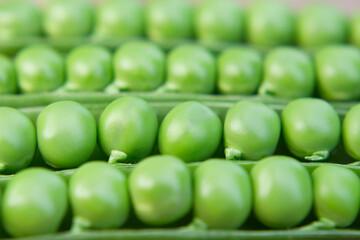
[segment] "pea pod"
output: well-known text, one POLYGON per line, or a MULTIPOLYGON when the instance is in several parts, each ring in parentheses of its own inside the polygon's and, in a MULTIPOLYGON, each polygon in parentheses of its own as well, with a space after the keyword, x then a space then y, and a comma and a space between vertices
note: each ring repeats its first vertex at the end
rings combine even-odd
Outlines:
POLYGON ((360 11, 357 11, 351 18, 349 26, 350 30, 350 35, 349 37, 350 43, 358 47, 360 46, 360 11))
POLYGON ((360 51, 358 48, 351 46, 329 46, 321 49, 316 53, 315 57, 318 80, 318 88, 320 97, 330 101, 354 101, 360 99, 360 51))
POLYGON ((211 159, 202 163, 197 168, 194 174, 194 217, 201 220, 211 229, 235 229, 241 226, 246 220, 250 213, 252 205, 252 188, 249 175, 244 169, 233 162, 219 159, 211 159))
POLYGON ((281 125, 280 118, 274 110, 262 103, 248 100, 244 100, 233 105, 227 112, 224 124, 224 132, 225 154, 227 159, 247 159, 256 160, 273 154, 277 146, 279 140, 281 125))
POLYGON ((9 94, 16 93, 17 89, 17 85, 14 66, 12 62, 9 58, 4 55, 0 55, 0 94, 9 94))
POLYGON ((29 118, 19 111, 15 109, 7 107, 0 107, 0 154, 0 169, 1 173, 13 173, 26 167, 29 165, 34 156, 36 148, 36 139, 35 128, 29 118))
POLYGON ((158 126, 157 116, 155 110, 145 101, 139 98, 129 96, 117 99, 107 106, 101 115, 99 121, 98 132, 100 145, 107 155, 110 155, 110 162, 114 162, 123 160, 124 154, 127 156, 126 161, 129 162, 136 162, 149 155, 153 150, 157 134, 158 126), (121 158, 117 158, 120 154, 121 158))
POLYGON ((89 34, 92 29, 93 19, 93 9, 90 2, 85 0, 50 0, 45 6, 43 19, 44 27, 46 34, 51 37, 76 37, 85 36, 89 34))
POLYGON ((201 161, 210 157, 214 154, 221 140, 222 126, 221 122, 217 115, 209 108, 201 103, 190 101, 188 102, 182 103, 173 108, 166 116, 160 125, 158 141, 160 153, 173 155, 178 157, 187 162, 201 161))
POLYGON ((167 225, 176 221, 185 216, 190 210, 192 202, 192 194, 191 177, 190 172, 180 158, 172 156, 163 155, 161 156, 153 156, 145 159, 140 162, 131 173, 129 179, 129 189, 133 206, 137 217, 143 222, 150 225, 159 226, 167 225))
POLYGON ((54 49, 50 47, 46 46, 39 45, 37 46, 31 46, 24 49, 16 56, 15 63, 20 91, 24 93, 32 93, 41 92, 52 91, 62 85, 64 81, 64 61, 61 55, 54 49))
POLYGON ((133 37, 138 37, 144 35, 144 10, 142 6, 139 1, 135 0, 130 1, 126 0, 106 0, 101 3, 97 8, 95 19, 95 24, 94 35, 98 38, 102 39, 113 38, 122 37, 120 38, 133 37))
POLYGON ((125 175, 119 170, 114 168, 104 162, 94 161, 83 165, 75 171, 70 180, 69 189, 70 199, 73 211, 73 230, 117 228, 124 224, 128 217, 130 208, 129 198, 127 190, 127 183, 125 175))
POLYGON ((49 105, 42 110, 37 119, 36 123, 38 143, 39 149, 46 162, 50 165, 56 168, 74 168, 87 161, 94 150, 96 143, 96 123, 94 118, 90 112, 84 107, 78 103, 71 101, 61 101, 49 105))
POLYGON ((262 75, 263 63, 262 57, 259 52, 251 48, 243 47, 231 47, 220 54, 217 64, 218 68, 218 78, 217 87, 220 93, 225 94, 240 94, 245 95, 254 94, 257 90, 262 79, 262 75))
POLYGON ((317 3, 313 4, 310 4, 300 11, 297 22, 297 41, 299 45, 307 47, 318 47, 324 45, 336 44, 345 42, 347 35, 347 23, 345 15, 337 8, 327 3, 317 3))
POLYGON ((65 215, 67 208, 67 190, 65 182, 61 177, 48 170, 40 168, 29 168, 18 173, 10 182, 6 187, 2 203, 2 221, 7 232, 14 237, 22 237, 45 234, 52 234, 57 231, 65 215))
POLYGON ((358 104, 357 104, 348 111, 343 121, 342 128, 342 132, 343 142, 346 153, 350 155, 353 159, 360 160, 360 150, 359 146, 360 142, 360 121, 359 123, 360 115, 360 105, 358 104))
POLYGON ((338 115, 333 107, 325 101, 320 99, 304 98, 292 101, 288 104, 283 111, 281 116, 282 120, 283 134, 286 143, 289 149, 296 157, 303 158, 307 160, 317 161, 326 160, 332 150, 336 147, 339 142, 340 134, 340 120, 338 115))
POLYGON ((208 0, 200 3, 196 10, 195 15, 195 23, 196 35, 199 40, 204 41, 227 42, 234 42, 242 40, 244 36, 245 23, 244 22, 244 14, 237 1, 231 0, 225 0, 221 1, 213 0, 208 0))
POLYGON ((310 175, 304 166, 301 165, 297 160, 290 157, 282 156, 272 156, 263 159, 254 166, 251 171, 251 176, 253 185, 254 201, 254 211, 257 218, 261 223, 271 228, 287 228, 297 226, 309 213, 312 206, 312 187, 310 175))
POLYGON ((280 47, 270 51, 265 58, 264 67, 264 79, 259 88, 258 93, 261 95, 271 95, 286 98, 295 98, 312 96, 315 88, 315 74, 314 65, 309 55, 308 55, 303 51, 295 48, 287 47, 280 47))

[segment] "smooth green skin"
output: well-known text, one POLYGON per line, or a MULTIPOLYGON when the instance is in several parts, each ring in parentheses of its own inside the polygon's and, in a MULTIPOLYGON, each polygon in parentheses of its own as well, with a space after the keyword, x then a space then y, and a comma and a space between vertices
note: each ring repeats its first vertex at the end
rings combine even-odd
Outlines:
POLYGON ((13 63, 7 56, 0 54, 0 94, 12 94, 17 92, 17 85, 15 73, 15 68, 13 63))
POLYGON ((316 80, 315 79, 315 71, 314 64, 309 55, 305 52, 299 49, 288 47, 279 47, 272 50, 266 55, 264 63, 264 79, 259 88, 258 93, 261 95, 271 95, 279 97, 288 98, 311 97, 314 92, 316 80))
POLYGON ((39 11, 33 2, 25 0, 8 0, 0 3, 0 39, 9 39, 40 35, 41 33, 41 15, 39 11))
POLYGON ((350 31, 349 32, 349 37, 350 43, 359 47, 360 45, 360 11, 357 11, 352 17, 349 24, 350 31))
POLYGON ((151 0, 147 5, 145 13, 146 31, 149 38, 156 41, 162 41, 166 40, 179 39, 190 38, 193 36, 194 28, 193 18, 194 12, 193 8, 191 4, 188 0, 151 0))
POLYGON ((317 84, 320 97, 330 101, 352 101, 360 99, 360 50, 353 46, 329 46, 321 49, 315 54, 315 59, 317 74, 317 84))
POLYGON ((287 228, 296 226, 304 220, 311 210, 313 198, 311 178, 309 173, 305 167, 297 160, 286 156, 273 156, 262 159, 251 169, 251 177, 253 185, 254 207, 255 214, 258 220, 266 226, 270 228, 287 228))
POLYGON ((334 108, 328 103, 322 99, 308 98, 303 98, 301 99, 293 100, 286 106, 281 115, 284 139, 290 151, 298 158, 303 158, 311 155, 319 151, 331 151, 336 147, 339 142, 340 136, 340 130, 341 126, 339 117, 334 108))
POLYGON ((158 139, 159 149, 161 154, 168 154, 176 156, 187 162, 193 162, 205 160, 213 155, 218 147, 222 136, 222 125, 218 116, 209 108, 200 102, 188 101, 189 102, 182 103, 173 108, 165 117, 160 126, 158 139))
POLYGON ((22 237, 46 234, 51 234, 56 233, 64 217, 68 207, 67 192, 67 188, 64 179, 53 172, 49 170, 41 168, 28 168, 15 175, 6 187, 2 201, 2 219, 4 227, 9 234, 14 237, 22 237))
POLYGON ((130 202, 128 190, 127 180, 123 172, 104 162, 94 161, 92 162, 86 163, 77 169, 70 179, 69 188, 70 200, 74 217, 75 224, 81 224, 78 227, 93 229, 102 229, 117 228, 123 225, 129 216, 130 208, 130 202))
POLYGON ((115 52, 113 63, 115 75, 115 84, 120 90, 139 91, 148 91, 153 90, 160 86, 163 82, 165 77, 165 61, 166 61, 164 52, 156 45, 150 42, 140 41, 126 43, 115 52))
POLYGON ((262 103, 248 100, 244 100, 233 105, 228 111, 225 118, 224 127, 224 142, 226 148, 237 150, 241 152, 241 159, 257 160, 267 156, 272 155, 275 151, 280 137, 281 123, 280 118, 276 111, 262 103))
POLYGON ((324 2, 325 3, 316 3, 310 4, 300 11, 297 19, 296 34, 298 44, 305 47, 317 47, 325 45, 341 43, 345 42, 347 37, 347 22, 345 14, 342 13, 340 9, 335 7, 328 3, 324 2))
POLYGON ((36 134, 34 125, 26 115, 16 109, 7 107, 0 107, 0 126, 2 126, 0 129, 0 173, 13 173, 28 166, 33 158, 36 148, 36 134))
POLYGON ((158 120, 155 110, 145 101, 139 98, 130 96, 117 99, 107 106, 101 115, 99 119, 98 133, 100 145, 107 155, 110 155, 112 150, 116 150, 121 151, 127 154, 126 162, 136 162, 149 155, 153 150, 157 135, 158 127, 158 120))
POLYGON ((96 121, 91 112, 77 102, 69 101, 60 101, 48 105, 39 115, 36 122, 38 144, 41 154, 46 162, 53 167, 58 168, 74 168, 80 165, 87 160, 95 149, 96 141, 96 121))
POLYGON ((341 166, 332 165, 328 164, 329 165, 324 165, 317 168, 312 172, 312 176, 314 192, 314 206, 316 214, 319 220, 324 219, 324 218, 334 222, 337 227, 346 227, 353 223, 358 214, 360 205, 360 179, 354 172, 341 166))
POLYGON ((231 161, 220 159, 211 159, 202 163, 197 168, 194 174, 194 217, 200 219, 211 229, 237 229, 245 222, 251 212, 252 204, 252 188, 250 178, 247 172, 242 167, 231 161))
POLYGON ((216 74, 216 61, 214 56, 205 48, 199 45, 183 45, 178 47, 177 47, 169 53, 167 63, 167 76, 166 87, 169 91, 187 93, 213 93, 215 88, 216 74))
POLYGON ((107 0, 100 3, 96 10, 95 23, 94 35, 98 37, 108 38, 119 37, 138 37, 144 35, 144 8, 142 4, 137 0, 107 0))
POLYGON ((281 1, 274 0, 270 1, 266 0, 255 1, 251 3, 246 12, 246 34, 248 42, 252 44, 267 46, 274 46, 279 45, 288 44, 292 43, 294 39, 295 29, 295 17, 291 9, 287 6, 285 2, 281 1))
POLYGON ((218 68, 218 77, 217 88, 221 94, 238 94, 247 95, 254 94, 257 90, 262 79, 263 61, 262 57, 259 52, 251 48, 243 47, 233 47, 222 52, 218 58, 217 66, 218 68))
POLYGON ((206 0, 201 2, 196 9, 195 16, 195 26, 196 36, 199 40, 210 41, 217 41, 221 42, 224 41, 233 42, 242 40, 244 37, 245 27, 245 23, 244 14, 238 2, 234 0, 224 0, 220 1, 216 0, 206 0))
POLYGON ((67 70, 67 80, 65 88, 71 91, 100 91, 104 89, 111 81, 112 75, 112 57, 110 51, 104 47, 93 45, 87 45, 78 47, 71 51, 67 58, 66 64, 67 70))
POLYGON ((48 46, 39 45, 28 47, 19 52, 15 59, 15 66, 17 74, 19 88, 22 93, 30 93, 45 92, 54 90, 63 84, 64 80, 64 60, 60 53, 54 49, 48 46))
POLYGON ((350 109, 346 115, 343 121, 342 126, 342 137, 344 146, 346 153, 350 155, 353 159, 360 160, 360 120, 359 122, 360 116, 360 105, 358 104, 350 109))
POLYGON ((90 1, 84 0, 50 0, 45 6, 43 16, 43 26, 47 35, 51 37, 79 37, 88 35, 92 31, 94 14, 92 5, 90 1))
POLYGON ((156 226, 164 226, 174 222, 182 218, 190 211, 192 204, 192 187, 190 171, 182 160, 174 156, 166 155, 156 155, 145 159, 140 162, 131 173, 129 179, 129 189, 132 203, 136 216, 143 222, 149 225, 156 226))

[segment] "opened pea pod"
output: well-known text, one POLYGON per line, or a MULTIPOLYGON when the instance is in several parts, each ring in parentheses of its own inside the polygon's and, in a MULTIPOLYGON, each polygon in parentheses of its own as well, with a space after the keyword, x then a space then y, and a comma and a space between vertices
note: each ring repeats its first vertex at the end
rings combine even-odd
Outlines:
POLYGON ((13 63, 9 58, 4 55, 0 55, 0 94, 12 94, 17 92, 17 85, 15 73, 15 68, 13 63))

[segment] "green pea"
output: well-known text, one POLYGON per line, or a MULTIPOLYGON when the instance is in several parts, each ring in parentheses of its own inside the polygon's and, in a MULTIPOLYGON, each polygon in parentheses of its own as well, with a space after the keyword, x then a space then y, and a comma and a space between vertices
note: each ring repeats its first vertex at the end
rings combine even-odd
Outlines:
POLYGON ((141 161, 130 174, 129 181, 129 189, 132 202, 136 216, 144 223, 155 226, 163 226, 174 222, 182 218, 190 211, 192 203, 192 196, 191 175, 189 170, 183 162, 178 157, 163 155, 158 155, 147 158, 141 161))
POLYGON ((360 160, 360 122, 359 123, 360 115, 360 104, 357 104, 350 109, 346 115, 343 121, 342 128, 342 132, 343 142, 346 153, 350 155, 353 159, 360 160))
POLYGON ((273 156, 262 159, 251 169, 251 176, 253 185, 254 201, 254 211, 257 218, 264 225, 271 228, 286 228, 293 227, 301 223, 310 212, 312 205, 312 187, 311 178, 306 168, 293 158, 284 156, 273 156))
POLYGON ((194 173, 194 211, 195 218, 201 219, 210 229, 235 229, 241 226, 246 220, 250 213, 252 205, 252 188, 249 175, 242 167, 231 161, 219 159, 212 159, 201 163, 194 173))
POLYGON ((248 42, 258 45, 273 46, 292 43, 294 39, 295 25, 295 18, 293 13, 289 7, 283 1, 271 0, 273 1, 263 0, 261 1, 255 1, 251 3, 246 13, 246 28, 247 32, 246 34, 248 42))
POLYGON ((314 65, 309 55, 303 51, 299 49, 288 47, 279 47, 269 52, 266 57, 264 64, 264 79, 258 90, 260 95, 271 95, 286 98, 295 98, 312 96, 315 88, 315 72, 314 65))
POLYGON ((96 229, 117 228, 124 224, 128 217, 130 209, 130 202, 127 189, 127 181, 125 175, 119 170, 104 162, 96 161, 86 163, 77 169, 70 179, 69 188, 70 199, 74 216, 73 229, 96 229))
POLYGON ((17 89, 17 85, 15 73, 15 69, 14 65, 10 59, 7 56, 0 54, 0 94, 11 94, 16 93, 17 89))
POLYGON ((136 41, 125 44, 118 49, 115 54, 113 64, 114 65, 115 79, 114 84, 116 88, 120 90, 139 91, 148 91, 153 90, 160 86, 164 80, 165 70, 165 53, 156 45, 150 42, 136 41))
POLYGON ((93 19, 93 8, 90 1, 84 0, 50 0, 45 6, 44 13, 44 17, 43 21, 46 34, 51 37, 78 37, 88 35, 92 29, 93 19))
POLYGON ((158 41, 164 41, 174 39, 178 39, 191 38, 193 35, 193 8, 188 0, 151 0, 148 4, 145 13, 145 18, 147 35, 153 40, 158 41))
POLYGON ((332 44, 341 43, 345 42, 347 35, 347 21, 345 16, 340 9, 333 6, 328 3, 317 3, 313 4, 310 4, 300 11, 297 21, 297 41, 299 45, 309 47, 316 47, 328 44, 332 44))
POLYGON ((90 111, 77 102, 69 101, 60 101, 48 105, 39 115, 36 122, 38 143, 40 152, 48 164, 56 168, 73 168, 79 166, 88 159, 94 150, 96 143, 96 123, 94 118, 90 111))
POLYGON ((13 108, 5 107, 0 107, 0 154, 0 173, 13 173, 28 166, 33 158, 36 148, 36 139, 35 128, 33 124, 28 117, 19 111, 13 108))
POLYGON ((346 227, 353 223, 359 212, 360 200, 360 179, 352 170, 339 166, 327 164, 328 165, 323 165, 315 169, 312 174, 314 193, 314 204, 316 215, 320 220, 327 219, 333 222, 338 227, 346 227))
POLYGON ((360 100, 360 50, 353 46, 329 46, 321 49, 316 53, 315 58, 319 95, 323 98, 330 101, 345 101, 360 100))
POLYGON ((225 118, 224 127, 224 132, 225 154, 227 159, 245 159, 256 160, 271 155, 275 152, 280 136, 281 124, 279 115, 274 110, 262 103, 248 100, 244 100, 233 105, 228 111, 225 118))
POLYGON ((176 48, 170 52, 167 62, 167 80, 164 87, 165 91, 188 93, 212 93, 215 87, 216 73, 216 62, 214 56, 205 48, 199 45, 183 45, 176 48))
POLYGON ((254 94, 257 90, 260 83, 262 79, 262 75, 263 63, 262 57, 259 52, 251 48, 241 47, 231 47, 220 54, 218 58, 218 81, 217 86, 220 93, 225 94, 244 94, 242 95, 254 94))
POLYGON ((350 31, 349 30, 350 34, 349 39, 351 44, 356 45, 358 48, 360 45, 360 11, 358 11, 351 17, 349 25, 350 31))
POLYGON ((295 99, 287 105, 283 111, 281 116, 282 120, 283 134, 286 143, 289 149, 296 157, 314 161, 326 160, 333 149, 338 145, 340 136, 340 119, 334 108, 324 100, 311 98, 295 99))
POLYGON ((102 2, 97 8, 95 22, 95 27, 94 34, 98 37, 102 38, 125 37, 136 37, 144 35, 144 10, 142 4, 137 0, 107 0, 102 2))
POLYGON ((65 89, 72 91, 99 91, 103 89, 110 83, 112 75, 112 66, 111 68, 112 57, 110 52, 107 48, 99 46, 93 45, 87 45, 78 47, 71 51, 67 58, 66 64, 67 70, 67 81, 65 87, 65 89))
POLYGON ((41 16, 39 11, 33 2, 25 0, 8 0, 0 2, 0 38, 3 39, 19 38, 24 37, 40 35, 41 33, 41 16))
POLYGON ((16 56, 15 63, 20 91, 24 93, 31 93, 51 91, 57 88, 64 83, 64 61, 62 57, 59 52, 52 48, 48 46, 37 45, 39 46, 31 46, 24 49, 16 56))
POLYGON ((242 10, 238 2, 234 0, 225 0, 221 1, 215 0, 209 0, 205 1, 202 1, 197 8, 195 14, 195 26, 197 38, 201 40, 208 41, 226 41, 233 42, 242 40, 244 36, 244 31, 245 25, 244 20, 244 15, 242 10))
POLYGON ((45 234, 52 234, 57 231, 65 215, 68 206, 67 197, 67 190, 65 182, 62 178, 49 170, 40 168, 30 168, 20 172, 14 176, 5 189, 4 196, 2 202, 2 219, 4 227, 9 234, 14 237, 22 237, 45 234))
POLYGON ((133 162, 138 161, 147 156, 152 152, 156 139, 158 127, 158 122, 155 110, 145 101, 139 98, 130 96, 128 97, 123 97, 114 101, 106 107, 100 117, 98 131, 100 145, 107 155, 111 155, 111 157, 116 158, 119 150, 127 155, 127 161, 133 162))
POLYGON ((205 160, 213 155, 217 149, 221 140, 222 130, 222 125, 219 118, 211 109, 199 102, 190 101, 188 102, 182 103, 173 108, 165 117, 160 126, 158 140, 160 153, 173 155, 178 157, 187 162, 193 162, 205 160))

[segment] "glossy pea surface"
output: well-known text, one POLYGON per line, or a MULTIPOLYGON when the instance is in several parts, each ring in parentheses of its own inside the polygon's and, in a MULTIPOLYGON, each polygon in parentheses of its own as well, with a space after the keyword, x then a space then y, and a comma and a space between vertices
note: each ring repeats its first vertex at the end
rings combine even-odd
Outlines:
POLYGON ((65 88, 71 91, 101 91, 104 87, 110 83, 112 75, 112 58, 111 54, 109 50, 103 47, 94 45, 87 45, 78 47, 71 51, 67 58, 66 64, 67 70, 67 80, 65 88))
POLYGON ((9 94, 16 93, 17 89, 17 85, 15 73, 15 68, 13 63, 9 58, 4 55, 0 55, 0 94, 9 94))
POLYGON ((244 100, 233 105, 228 111, 225 118, 224 127, 224 141, 226 149, 225 151, 227 159, 245 159, 256 160, 273 154, 277 146, 280 137, 281 123, 279 115, 274 110, 262 103, 248 100, 244 100))
POLYGON ((195 29, 197 38, 204 41, 215 41, 233 42, 242 40, 244 36, 245 23, 244 20, 244 14, 238 2, 234 0, 224 0, 220 1, 216 0, 209 0, 207 1, 202 1, 196 9, 195 14, 195 29))
POLYGON ((91 32, 93 23, 93 8, 90 2, 85 0, 50 0, 45 5, 43 19, 44 29, 47 35, 51 37, 75 37, 86 36, 91 32))
POLYGON ((124 174, 119 170, 110 165, 105 162, 93 161, 80 166, 71 177, 69 185, 69 189, 70 199, 74 216, 73 223, 73 227, 96 229, 102 229, 117 228, 124 224, 128 217, 130 209, 130 203, 128 191, 127 180, 124 174))
POLYGON ((350 155, 353 159, 360 160, 360 120, 359 122, 360 116, 360 105, 358 104, 351 108, 345 116, 345 117, 342 124, 342 134, 343 142, 345 149, 346 153, 350 155))
POLYGON ((56 168, 74 168, 87 161, 94 150, 96 142, 96 123, 94 118, 90 111, 77 102, 69 101, 61 101, 48 105, 39 115, 36 122, 38 144, 40 152, 48 164, 56 168))
POLYGON ((286 143, 289 149, 296 157, 311 160, 325 160, 329 154, 338 144, 340 136, 340 120, 338 115, 333 107, 325 101, 320 99, 304 98, 300 99, 294 100, 287 105, 283 111, 281 116, 282 120, 283 134, 286 143))
POLYGON ((2 201, 2 221, 7 232, 14 237, 24 237, 29 236, 55 233, 58 229, 64 217, 68 206, 67 195, 67 188, 64 180, 59 176, 49 170, 38 168, 29 168, 18 173, 9 183, 5 189, 2 201))
POLYGON ((252 188, 250 178, 247 172, 242 167, 231 161, 220 159, 212 159, 204 162, 195 170, 194 177, 194 217, 201 220, 211 229, 235 229, 241 226, 245 221, 249 215, 252 207, 252 188))
POLYGON ((324 218, 334 222, 336 227, 346 227, 353 223, 359 212, 360 200, 360 179, 352 170, 339 166, 327 164, 329 165, 323 165, 317 168, 312 172, 312 176, 314 191, 314 205, 316 214, 319 220, 324 219, 324 218))
POLYGON ((135 41, 123 45, 115 52, 113 63, 115 75, 115 85, 119 90, 140 91, 148 91, 153 90, 160 86, 164 80, 165 76, 165 54, 158 46, 152 43, 143 41, 135 41))
POLYGON ((258 91, 260 95, 271 95, 286 98, 295 98, 312 96, 315 88, 315 72, 314 65, 309 55, 305 52, 299 49, 288 47, 279 47, 270 51, 266 56, 264 62, 264 79, 260 86, 258 91))
POLYGON ((131 173, 129 179, 129 189, 132 203, 136 216, 143 222, 149 225, 158 226, 163 226, 174 222, 182 218, 190 211, 192 204, 192 189, 190 172, 182 160, 176 157, 165 155, 157 155, 145 159, 140 162, 131 173))
POLYGON ((222 125, 219 118, 211 109, 199 102, 190 101, 188 102, 182 103, 173 108, 166 116, 160 125, 158 141, 160 153, 173 155, 178 157, 187 162, 201 161, 212 156, 215 152, 220 142, 222 133, 222 125))
POLYGON ((100 144, 103 150, 110 156, 112 150, 122 151, 128 155, 126 161, 132 162, 138 161, 147 156, 152 152, 156 140, 158 127, 158 120, 155 110, 145 101, 139 98, 133 97, 123 97, 114 101, 108 105, 100 116, 98 130, 100 144))
POLYGON ((351 46, 329 46, 321 49, 315 54, 315 59, 317 74, 317 80, 319 96, 329 101, 352 101, 360 99, 360 51, 357 47, 351 46))
POLYGON ((216 62, 214 56, 205 48, 199 45, 183 45, 176 48, 169 53, 167 63, 167 79, 165 86, 169 91, 185 93, 212 93, 215 87, 216 73, 216 62))
POLYGON ((121 38, 142 36, 144 33, 144 10, 142 4, 137 0, 127 1, 129 0, 106 0, 101 3, 97 8, 95 19, 95 36, 100 38, 104 38, 121 37, 121 38))
POLYGON ((0 171, 3 173, 13 173, 28 166, 33 158, 35 153, 36 147, 36 137, 35 128, 33 124, 28 117, 16 109, 7 107, 0 107, 0 154, 0 171))
POLYGON ((254 211, 257 218, 261 223, 270 228, 286 228, 293 227, 301 223, 309 213, 311 209, 313 196, 311 179, 310 175, 305 167, 300 164, 297 160, 290 157, 282 156, 272 156, 263 159, 254 166, 251 171, 251 177, 253 185, 254 201, 254 211))
POLYGON ((52 48, 47 46, 37 45, 39 46, 31 46, 26 48, 19 52, 15 59, 15 64, 20 91, 24 93, 31 93, 51 91, 54 90, 64 83, 64 61, 62 57, 59 52, 52 48))
POLYGON ((260 83, 262 79, 263 65, 263 61, 262 57, 259 52, 251 48, 241 47, 233 47, 224 51, 218 58, 217 64, 218 74, 218 78, 217 87, 220 93, 225 94, 241 94, 245 95, 254 94, 257 90, 260 83))

